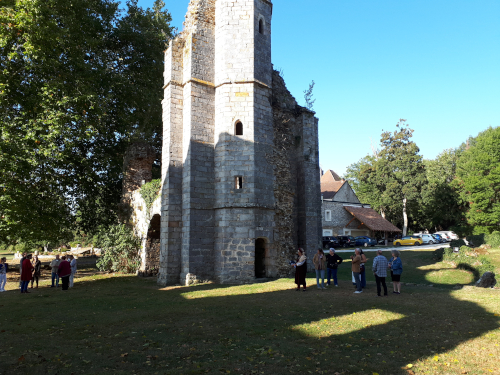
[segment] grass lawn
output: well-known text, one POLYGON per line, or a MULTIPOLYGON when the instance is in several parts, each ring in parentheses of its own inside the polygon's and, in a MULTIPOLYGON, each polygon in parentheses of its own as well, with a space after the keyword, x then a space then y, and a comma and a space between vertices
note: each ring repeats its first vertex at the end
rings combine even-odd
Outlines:
MULTIPOLYGON (((44 286, 27 295, 20 295, 12 278, 9 286, 10 292, 0 293, 0 373, 13 374, 230 374, 375 374, 500 374, 500 290, 465 287, 459 290, 451 290, 451 266, 437 263, 432 259, 432 253, 406 252, 402 255, 404 266, 403 281, 422 284, 433 283, 434 287, 403 286, 402 295, 377 298, 373 284, 369 284, 365 293, 354 296, 347 262, 341 269, 340 287, 323 290, 313 288, 315 280, 307 279, 310 286, 307 292, 295 292, 292 279, 284 279, 258 284, 239 286, 223 286, 212 284, 189 287, 158 288, 154 280, 122 275, 92 275, 89 271, 77 281, 75 288, 67 292, 44 286)), ((500 262, 500 249, 491 253, 500 262)))

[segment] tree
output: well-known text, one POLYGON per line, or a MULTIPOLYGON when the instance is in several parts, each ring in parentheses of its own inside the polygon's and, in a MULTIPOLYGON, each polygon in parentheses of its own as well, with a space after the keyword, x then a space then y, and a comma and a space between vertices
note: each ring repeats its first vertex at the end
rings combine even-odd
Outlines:
POLYGON ((459 193, 452 183, 456 175, 456 164, 458 159, 459 151, 452 149, 442 151, 434 160, 425 160, 424 163, 426 167, 426 182, 425 187, 422 191, 421 210, 421 218, 418 223, 420 227, 429 230, 441 230, 459 227, 463 225, 464 213, 464 209, 460 199, 459 193))
POLYGON ((414 206, 418 201, 421 193, 421 189, 425 182, 425 168, 418 147, 411 139, 414 131, 407 126, 406 120, 401 119, 396 126, 397 130, 393 132, 385 132, 382 134, 381 141, 382 148, 379 154, 378 167, 378 174, 384 188, 382 195, 382 200, 386 205, 394 208, 399 207, 401 211, 403 219, 403 235, 406 235, 408 227, 408 210, 410 206, 414 206))
POLYGON ((112 0, 73 0, 69 2, 54 0, 3 0, 0 10, 0 168, 2 194, 0 198, 0 239, 29 238, 34 241, 56 239, 64 229, 74 225, 90 233, 103 225, 110 225, 115 219, 116 206, 121 192, 123 153, 129 141, 141 139, 152 143, 159 151, 161 147, 161 109, 163 62, 163 51, 173 33, 168 12, 163 10, 164 2, 157 0, 152 10, 139 8, 136 0, 127 2, 127 12, 119 11, 119 3, 112 0))
POLYGON ((464 202, 468 202, 469 208, 466 215, 469 224, 473 226, 480 226, 485 228, 489 232, 499 229, 500 223, 500 127, 494 128, 490 127, 476 137, 474 142, 470 142, 468 147, 461 154, 457 162, 457 178, 455 182, 460 189, 460 196, 464 202))

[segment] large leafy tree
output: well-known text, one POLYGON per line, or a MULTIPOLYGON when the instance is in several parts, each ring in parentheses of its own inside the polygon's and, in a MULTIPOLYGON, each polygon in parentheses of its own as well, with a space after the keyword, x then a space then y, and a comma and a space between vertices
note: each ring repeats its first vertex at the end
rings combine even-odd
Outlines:
POLYGON ((425 182, 425 167, 417 145, 412 140, 413 130, 408 127, 405 120, 400 120, 396 126, 398 128, 393 132, 383 132, 381 136, 381 150, 374 152, 374 156, 367 156, 349 167, 346 176, 362 201, 370 204, 389 220, 403 227, 403 235, 407 232, 410 212, 417 213, 422 187, 425 182))
POLYGON ((483 227, 489 231, 498 230, 500 223, 500 127, 494 128, 490 128, 478 135, 473 142, 469 142, 465 149, 461 154, 457 162, 457 177, 455 183, 459 186, 462 200, 468 203, 469 207, 466 215, 469 225, 483 227))
POLYGON ((415 209, 420 197, 422 187, 425 182, 425 167, 418 146, 411 139, 414 131, 407 126, 406 120, 401 119, 396 126, 398 128, 393 132, 385 132, 382 134, 381 141, 382 148, 379 154, 378 167, 379 178, 383 181, 382 185, 384 189, 382 193, 383 201, 389 206, 396 210, 400 210, 401 215, 403 219, 403 235, 406 235, 408 227, 408 214, 411 209, 415 209))
POLYGON ((119 3, 111 0, 2 0, 0 11, 0 239, 58 240, 61 232, 74 225, 88 232, 114 221, 116 205, 119 200, 123 153, 128 143, 136 139, 146 140, 161 149, 161 108, 163 60, 163 51, 174 30, 168 25, 171 19, 161 0, 157 0, 153 9, 145 10, 137 6, 137 1, 128 1, 126 11, 119 10, 119 3))
POLYGON ((453 149, 444 150, 444 151, 432 160, 425 160, 426 170, 426 182, 425 187, 422 191, 422 196, 420 208, 421 216, 418 225, 422 228, 430 231, 437 230, 442 230, 459 227, 464 224, 464 207, 461 202, 459 193, 452 183, 456 175, 456 165, 460 152, 453 149))

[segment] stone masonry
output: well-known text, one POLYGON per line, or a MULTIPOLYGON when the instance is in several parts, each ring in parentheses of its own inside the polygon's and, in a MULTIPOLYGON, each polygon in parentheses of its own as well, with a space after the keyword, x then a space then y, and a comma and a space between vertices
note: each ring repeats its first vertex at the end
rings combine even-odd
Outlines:
POLYGON ((288 260, 292 259, 298 246, 306 249, 311 259, 321 241, 321 211, 318 150, 318 121, 313 112, 299 106, 288 91, 282 78, 273 69, 271 61, 271 23, 273 6, 270 0, 191 0, 182 33, 170 45, 165 54, 163 116, 162 185, 159 284, 163 285, 210 280, 222 283, 251 283, 255 278, 289 276, 288 260))

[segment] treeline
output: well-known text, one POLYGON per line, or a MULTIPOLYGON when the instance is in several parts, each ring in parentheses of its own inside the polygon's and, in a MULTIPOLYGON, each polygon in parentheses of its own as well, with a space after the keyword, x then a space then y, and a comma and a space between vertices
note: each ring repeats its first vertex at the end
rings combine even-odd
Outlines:
POLYGON ((412 139, 414 131, 407 125, 405 120, 400 120, 394 132, 384 132, 381 137, 381 148, 348 167, 345 177, 350 183, 361 201, 369 204, 390 221, 402 229, 404 234, 424 230, 432 231, 445 230, 452 230, 461 236, 491 233, 500 230, 500 127, 487 129, 475 137, 471 137, 457 148, 445 150, 433 160, 426 160, 420 154, 419 148, 412 139))
POLYGON ((124 151, 131 142, 144 141, 154 146, 160 156, 162 140, 161 100, 163 95, 163 53, 175 31, 170 25, 171 17, 162 0, 156 0, 153 9, 143 9, 133 0, 123 3, 117 0, 2 0, 0 4, 0 244, 8 245, 22 242, 28 246, 67 243, 83 234, 90 237, 116 223, 121 190, 124 151))

